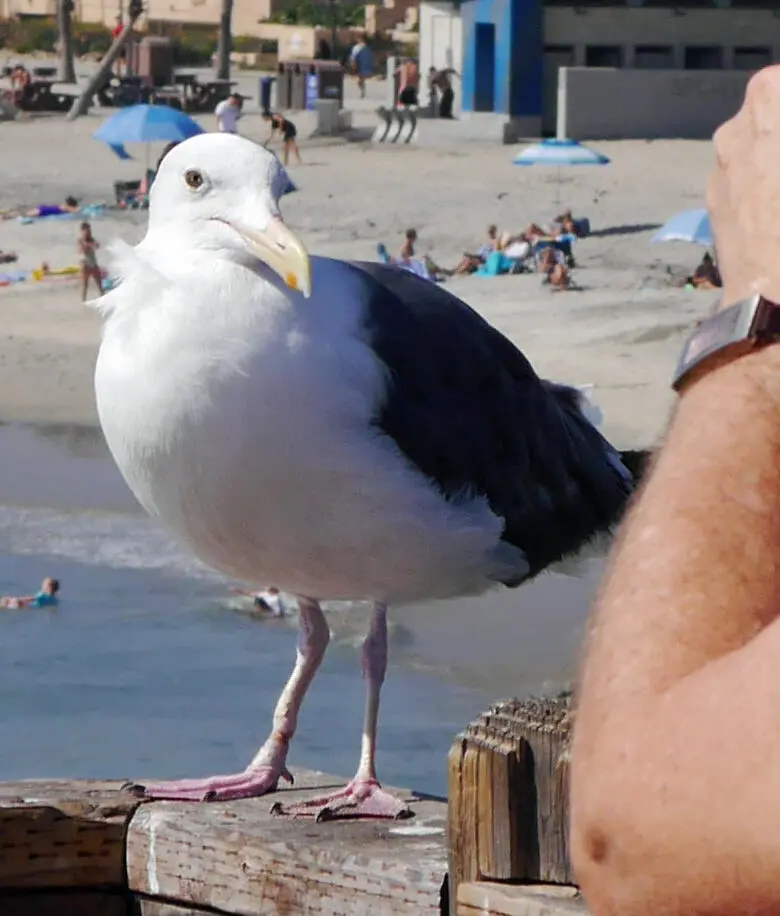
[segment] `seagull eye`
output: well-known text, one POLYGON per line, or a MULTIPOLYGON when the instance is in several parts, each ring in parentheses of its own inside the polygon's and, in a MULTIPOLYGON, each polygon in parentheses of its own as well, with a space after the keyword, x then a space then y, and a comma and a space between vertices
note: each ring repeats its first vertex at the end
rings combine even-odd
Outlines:
POLYGON ((201 188, 205 181, 203 174, 198 170, 194 169, 190 169, 185 172, 184 177, 185 182, 188 187, 193 190, 197 190, 201 188))

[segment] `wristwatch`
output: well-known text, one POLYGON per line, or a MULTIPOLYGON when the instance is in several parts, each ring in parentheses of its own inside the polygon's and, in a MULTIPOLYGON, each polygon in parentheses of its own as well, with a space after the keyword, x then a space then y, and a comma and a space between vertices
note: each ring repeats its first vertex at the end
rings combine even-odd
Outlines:
POLYGON ((758 294, 719 311, 702 321, 685 344, 673 377, 672 388, 679 392, 691 379, 699 377, 717 366, 731 361, 758 347, 780 340, 780 306, 758 294))

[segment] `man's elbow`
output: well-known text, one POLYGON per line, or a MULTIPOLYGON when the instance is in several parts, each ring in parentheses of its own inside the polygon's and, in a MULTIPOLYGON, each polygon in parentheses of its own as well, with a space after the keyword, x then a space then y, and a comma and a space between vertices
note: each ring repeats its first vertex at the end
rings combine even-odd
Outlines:
POLYGON ((587 773, 578 775, 575 765, 572 781, 571 796, 570 849, 573 872, 593 916, 646 916, 659 901, 653 876, 647 869, 648 863, 638 838, 642 835, 641 808, 620 793, 610 792, 603 779, 588 777, 587 773))
POLYGON ((578 787, 575 804, 573 800, 570 828, 570 855, 575 878, 593 916, 615 916, 619 913, 628 915, 628 911, 623 909, 620 902, 624 894, 619 877, 612 866, 610 854, 611 840, 608 814, 600 809, 598 802, 588 796, 588 789, 578 787), (586 796, 581 798, 580 791, 586 796))

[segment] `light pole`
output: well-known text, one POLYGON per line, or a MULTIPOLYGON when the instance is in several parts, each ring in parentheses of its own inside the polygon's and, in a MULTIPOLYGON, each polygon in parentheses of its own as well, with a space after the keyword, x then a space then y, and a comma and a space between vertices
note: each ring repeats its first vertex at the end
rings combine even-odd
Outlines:
POLYGON ((337 0, 330 0, 331 24, 331 35, 332 59, 335 61, 339 60, 337 51, 338 43, 338 13, 337 0))

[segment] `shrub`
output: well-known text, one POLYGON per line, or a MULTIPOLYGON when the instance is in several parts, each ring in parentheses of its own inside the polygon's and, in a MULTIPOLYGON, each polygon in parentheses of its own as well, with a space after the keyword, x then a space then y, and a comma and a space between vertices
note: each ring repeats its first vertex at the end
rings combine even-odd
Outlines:
POLYGON ((26 54, 38 51, 55 52, 58 35, 56 21, 50 17, 29 17, 31 18, 3 20, 0 39, 0 46, 6 47, 20 54, 26 54))
POLYGON ((107 51, 113 41, 112 31, 100 23, 89 23, 73 21, 73 38, 74 54, 79 55, 90 53, 102 55, 107 51))

